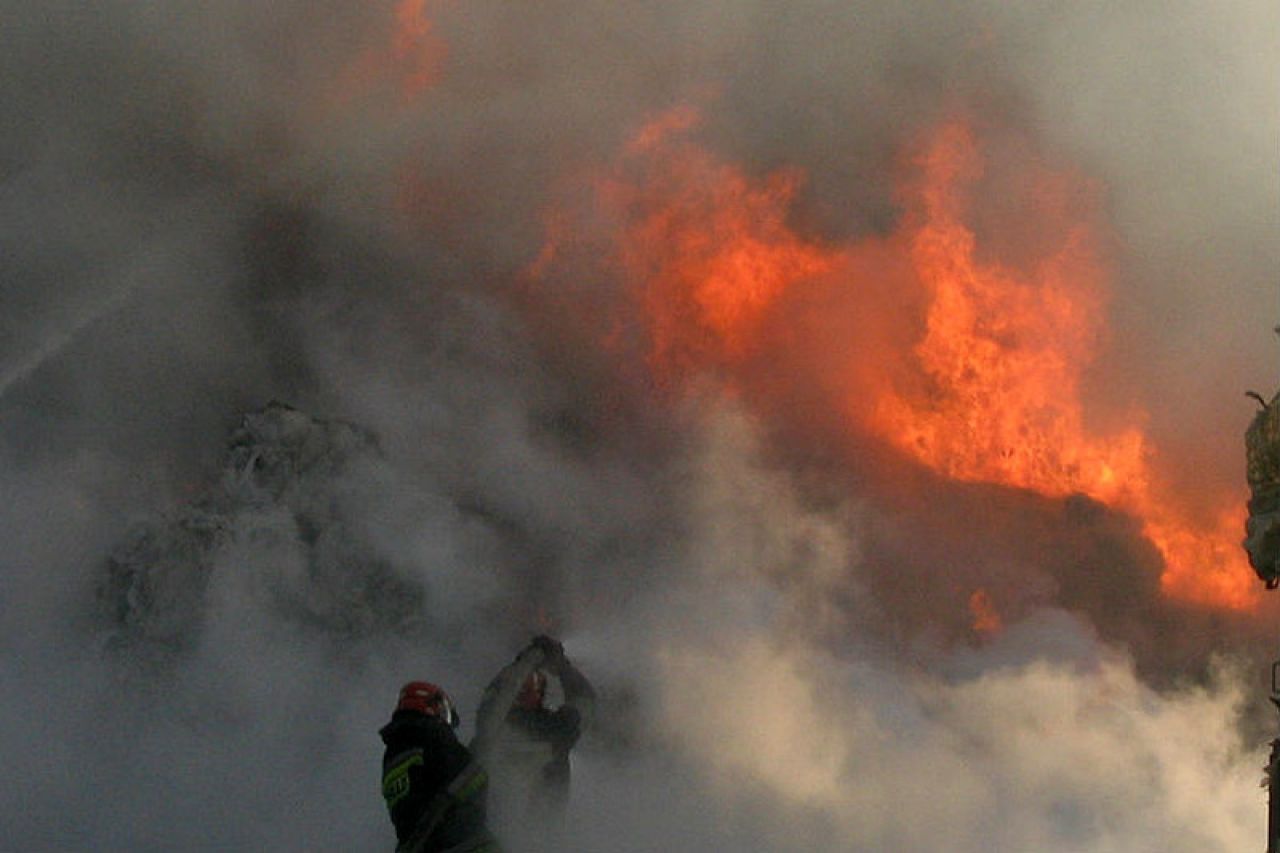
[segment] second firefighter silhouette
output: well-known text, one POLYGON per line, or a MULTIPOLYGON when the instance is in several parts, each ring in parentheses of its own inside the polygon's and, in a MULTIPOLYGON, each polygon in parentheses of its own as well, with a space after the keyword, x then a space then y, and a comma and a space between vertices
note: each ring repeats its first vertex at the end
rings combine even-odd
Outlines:
POLYGON ((488 769, 490 785, 489 812, 492 826, 502 835, 503 829, 520 837, 526 831, 540 828, 555 829, 561 821, 570 792, 570 752, 591 721, 596 695, 588 680, 569 662, 559 641, 546 636, 538 636, 495 676, 486 689, 477 711, 476 735, 471 745, 475 757, 488 769), (557 681, 564 700, 557 708, 547 707, 549 680, 557 681))

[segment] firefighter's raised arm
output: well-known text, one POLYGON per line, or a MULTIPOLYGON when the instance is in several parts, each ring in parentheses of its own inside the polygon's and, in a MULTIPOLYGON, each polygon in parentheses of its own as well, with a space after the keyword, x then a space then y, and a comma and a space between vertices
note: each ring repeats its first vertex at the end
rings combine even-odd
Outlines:
POLYGON ((538 637, 515 657, 515 659, 498 673, 486 688, 477 709, 476 732, 470 746, 471 751, 483 760, 484 755, 492 749, 501 729, 502 722, 514 703, 517 695, 528 676, 544 665, 547 659, 546 645, 538 642, 538 637))

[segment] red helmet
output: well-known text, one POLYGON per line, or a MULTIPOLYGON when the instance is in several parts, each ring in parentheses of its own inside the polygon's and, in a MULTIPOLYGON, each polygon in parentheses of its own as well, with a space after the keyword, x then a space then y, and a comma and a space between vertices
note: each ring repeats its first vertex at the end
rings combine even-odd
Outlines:
POLYGON ((396 710, 413 710, 430 716, 434 716, 454 727, 459 724, 458 715, 450 699, 443 689, 431 683, 420 681, 414 681, 406 684, 401 688, 396 710))
POLYGON ((516 699, 517 706, 529 710, 542 709, 547 685, 547 675, 540 670, 533 670, 528 676, 522 685, 516 699))

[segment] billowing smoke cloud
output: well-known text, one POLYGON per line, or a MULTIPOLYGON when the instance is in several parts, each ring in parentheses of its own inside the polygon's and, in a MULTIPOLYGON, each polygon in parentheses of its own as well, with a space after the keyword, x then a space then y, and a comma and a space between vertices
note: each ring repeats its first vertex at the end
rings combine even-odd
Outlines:
POLYGON ((1089 626, 1059 610, 1040 610, 980 647, 962 647, 933 659, 927 671, 901 667, 859 631, 871 616, 852 620, 830 612, 837 591, 861 599, 856 582, 842 576, 858 558, 829 515, 817 516, 799 506, 787 482, 747 461, 741 425, 731 418, 710 427, 715 451, 701 456, 695 493, 709 530, 699 542, 685 608, 672 618, 659 651, 664 713, 683 755, 694 756, 729 816, 763 815, 761 849, 914 849, 944 842, 951 849, 1138 849, 1150 844, 1173 849, 1233 849, 1258 832, 1256 770, 1235 726, 1242 700, 1239 673, 1219 671, 1209 684, 1157 694, 1137 679, 1127 655, 1100 642, 1089 626), (784 584, 760 584, 769 571, 790 563, 784 584), (762 513, 773 521, 765 533, 754 521, 762 513))
MULTIPOLYGON (((714 370, 675 390, 654 379, 632 328, 597 328, 628 300, 625 278, 588 263, 537 266, 548 244, 600 245, 622 227, 585 189, 582 176, 608 174, 639 127, 678 106, 697 109, 696 142, 758 187, 781 169, 797 178, 786 226, 816 246, 888 239, 901 222, 902 151, 959 110, 976 121, 990 167, 974 226, 986 249, 1018 263, 1019 178, 1043 162, 1082 175, 1106 225, 1110 329, 1085 389, 1101 421, 1143 409, 1166 478, 1211 509, 1240 487, 1245 388, 1272 391, 1277 168, 1277 11, 1264 3, 946 4, 922 10, 878 2, 572 4, 396 3, 114 3, 6 3, 0 94, 8 127, 0 143, 0 441, 0 752, 0 822, 15 849, 387 849, 393 839, 377 791, 381 725, 400 681, 428 676, 472 710, 486 681, 533 632, 557 632, 603 696, 596 728, 578 749, 571 849, 1235 850, 1261 844, 1265 794, 1257 786, 1268 710, 1258 701, 1275 603, 1237 614, 1170 601, 1159 592, 1160 556, 1133 518, 1091 500, 944 480, 846 427, 818 379, 796 383, 810 340, 760 366, 759 381, 726 391, 714 370), (275 398, 371 437, 351 461, 280 494, 238 490, 244 462, 226 447, 242 416, 275 398), (973 594, 981 588, 997 612, 978 629, 973 594)), ((919 298, 888 281, 870 285, 863 307, 919 298)))

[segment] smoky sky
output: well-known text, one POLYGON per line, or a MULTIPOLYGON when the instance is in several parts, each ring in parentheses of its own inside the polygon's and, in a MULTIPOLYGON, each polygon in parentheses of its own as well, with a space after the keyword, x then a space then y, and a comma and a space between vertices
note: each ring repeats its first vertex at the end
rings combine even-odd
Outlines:
MULTIPOLYGON (((1084 391, 1101 423, 1140 410, 1166 478, 1206 508, 1243 491, 1242 435, 1254 410, 1243 391, 1274 392, 1280 113, 1280 11, 1262 2, 961 3, 803 2, 426 2, 430 30, 411 50, 436 53, 429 84, 405 91, 419 59, 396 53, 396 3, 54 3, 2 3, 6 44, 0 62, 0 694, 0 820, 14 849, 389 849, 394 841, 378 792, 381 726, 402 681, 426 677, 449 688, 468 721, 486 681, 536 632, 554 631, 602 695, 598 721, 577 749, 567 849, 923 850, 944 837, 954 850, 1234 850, 1261 842, 1265 803, 1256 779, 1271 721, 1263 701, 1275 602, 1241 616, 1169 601, 1159 593, 1160 556, 1134 519, 1082 497, 1052 499, 991 485, 948 483, 845 427, 795 351, 761 361, 761 384, 735 396, 709 378, 677 396, 654 386, 636 352, 601 347, 595 306, 618 304, 622 282, 590 264, 567 265, 531 289, 528 276, 560 209, 585 210, 583 176, 606 173, 639 126, 682 104, 698 108, 697 144, 755 181, 789 168, 802 177, 787 219, 794 230, 827 245, 886 238, 899 223, 902 151, 938 122, 962 113, 978 125, 989 164, 975 216, 980 237, 1017 263, 1018 179, 1033 161, 1071 172, 1089 187, 1109 272, 1108 326, 1084 391), (137 525, 176 530, 226 482, 226 441, 242 417, 274 400, 369 431, 379 449, 318 491, 353 542, 349 566, 376 565, 393 586, 369 587, 361 574, 310 575, 300 555, 314 544, 281 504, 236 505, 227 546, 167 564, 175 590, 198 578, 198 594, 156 604, 182 643, 124 642, 106 566, 137 525), (1000 602, 1004 631, 976 634, 966 598, 978 586, 1000 602)), ((598 211, 572 235, 584 246, 619 226, 598 211)))

